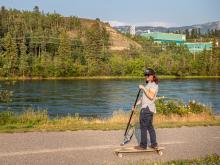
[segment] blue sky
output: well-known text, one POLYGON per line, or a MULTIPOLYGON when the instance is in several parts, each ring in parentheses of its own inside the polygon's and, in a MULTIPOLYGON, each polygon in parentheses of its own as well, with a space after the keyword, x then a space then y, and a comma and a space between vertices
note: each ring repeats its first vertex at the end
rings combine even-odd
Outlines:
POLYGON ((0 0, 0 5, 9 8, 14 8, 22 10, 32 10, 35 5, 39 6, 39 8, 45 12, 53 12, 55 11, 65 16, 76 16, 86 18, 92 18, 90 19, 100 18, 102 21, 109 22, 113 25, 122 25, 126 24, 135 25, 141 25, 164 26, 168 27, 173 26, 179 26, 196 24, 209 22, 216 21, 220 21, 220 0, 0 0))

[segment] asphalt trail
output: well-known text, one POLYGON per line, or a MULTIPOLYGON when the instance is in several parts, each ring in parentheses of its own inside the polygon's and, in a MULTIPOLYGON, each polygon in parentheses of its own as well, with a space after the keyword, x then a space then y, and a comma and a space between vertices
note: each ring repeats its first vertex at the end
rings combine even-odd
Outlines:
MULTIPOLYGON (((121 147, 118 145, 122 142, 124 131, 77 131, 73 132, 69 131, 65 132, 38 132, 24 133, 0 134, 0 165, 22 165, 27 164, 36 165, 51 164, 55 165, 66 164, 80 165, 89 164, 125 164, 133 162, 144 161, 148 162, 172 160, 175 159, 189 159, 203 156, 214 153, 220 155, 220 126, 214 126, 210 127, 193 127, 171 128, 157 129, 157 138, 160 146, 165 146, 164 154, 161 156, 153 152, 149 153, 127 154, 122 158, 117 157, 112 150, 121 147)), ((137 145, 137 141, 135 137, 128 146, 137 145)))

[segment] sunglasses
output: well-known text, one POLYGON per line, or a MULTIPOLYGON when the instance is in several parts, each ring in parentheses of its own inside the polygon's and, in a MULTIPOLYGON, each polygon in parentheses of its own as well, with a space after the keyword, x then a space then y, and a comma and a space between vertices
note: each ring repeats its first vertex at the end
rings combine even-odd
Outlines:
POLYGON ((145 74, 145 76, 149 77, 151 75, 149 74, 145 74))

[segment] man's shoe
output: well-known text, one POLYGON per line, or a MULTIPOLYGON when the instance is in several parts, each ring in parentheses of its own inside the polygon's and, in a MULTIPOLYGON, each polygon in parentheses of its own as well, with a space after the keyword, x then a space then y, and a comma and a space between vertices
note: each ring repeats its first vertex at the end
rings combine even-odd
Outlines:
POLYGON ((147 149, 140 146, 135 146, 134 149, 139 150, 144 150, 147 149))

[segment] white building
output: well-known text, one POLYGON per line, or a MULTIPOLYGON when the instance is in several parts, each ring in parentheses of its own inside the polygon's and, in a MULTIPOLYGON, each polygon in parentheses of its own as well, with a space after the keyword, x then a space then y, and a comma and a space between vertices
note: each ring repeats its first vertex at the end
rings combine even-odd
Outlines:
POLYGON ((131 35, 135 35, 136 34, 135 29, 135 25, 131 25, 130 28, 130 33, 131 35))

